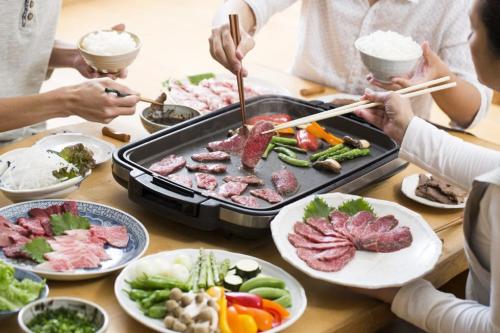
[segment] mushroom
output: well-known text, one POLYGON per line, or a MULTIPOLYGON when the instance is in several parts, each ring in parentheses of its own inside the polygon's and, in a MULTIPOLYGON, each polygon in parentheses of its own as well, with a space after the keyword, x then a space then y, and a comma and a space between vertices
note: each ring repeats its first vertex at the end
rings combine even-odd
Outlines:
POLYGON ((365 149, 370 148, 370 144, 367 140, 359 139, 355 139, 349 136, 344 136, 343 139, 345 144, 349 145, 355 148, 365 149))
POLYGON ((215 331, 218 325, 218 314, 216 310, 213 307, 205 306, 194 319, 197 323, 201 322, 205 322, 209 323, 210 327, 210 331, 215 331))
POLYGON ((180 302, 182 307, 185 307, 189 305, 193 302, 193 296, 190 294, 185 294, 181 296, 180 302))
POLYGON ((172 313, 179 305, 176 301, 171 299, 166 302, 166 308, 167 312, 172 313))
POLYGON ((180 307, 176 307, 173 311, 173 315, 176 317, 174 318, 180 318, 181 316, 184 312, 183 308, 179 306, 180 307))
POLYGON ((183 295, 183 292, 178 288, 174 288, 173 290, 172 288, 170 295, 170 299, 178 302, 180 301, 183 295))
POLYGON ((195 302, 198 304, 202 303, 205 299, 205 296, 203 292, 199 292, 201 293, 197 293, 195 297, 195 302))
POLYGON ((179 332, 184 332, 186 330, 187 326, 183 323, 178 320, 175 320, 172 327, 173 330, 179 332))
POLYGON ((313 165, 314 168, 328 171, 336 173, 340 173, 341 169, 341 164, 335 160, 331 158, 327 158, 326 160, 314 162, 313 165))
POLYGON ((169 315, 165 317, 164 322, 165 325, 167 329, 172 329, 173 325, 176 320, 173 316, 169 315))
POLYGON ((193 326, 193 333, 209 333, 214 331, 210 329, 208 322, 204 322, 202 323, 198 323, 194 325, 193 326))
POLYGON ((182 313, 179 318, 179 320, 183 323, 187 325, 191 325, 189 324, 193 323, 193 319, 190 315, 186 313, 182 313))

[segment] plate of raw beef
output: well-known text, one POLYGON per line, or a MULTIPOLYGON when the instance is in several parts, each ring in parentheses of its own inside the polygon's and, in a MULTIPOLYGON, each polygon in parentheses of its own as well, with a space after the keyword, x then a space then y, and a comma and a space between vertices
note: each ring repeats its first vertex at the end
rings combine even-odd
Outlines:
MULTIPOLYGON (((373 213, 366 211, 360 211, 352 215, 333 209, 327 217, 303 219, 305 207, 315 198, 311 196, 284 207, 271 223, 272 236, 281 256, 293 266, 314 278, 341 285, 372 289, 401 286, 424 275, 433 269, 438 260, 442 250, 441 242, 422 216, 394 202, 365 198, 373 209, 373 213)), ((338 193, 319 195, 330 207, 338 207, 349 200, 361 198, 356 196, 338 193)))
POLYGON ((0 258, 17 268, 32 271, 48 279, 57 280, 83 280, 105 275, 120 269, 141 256, 147 249, 149 242, 149 236, 144 226, 132 216, 117 209, 100 204, 81 201, 47 200, 35 200, 11 205, 0 209, 0 258))

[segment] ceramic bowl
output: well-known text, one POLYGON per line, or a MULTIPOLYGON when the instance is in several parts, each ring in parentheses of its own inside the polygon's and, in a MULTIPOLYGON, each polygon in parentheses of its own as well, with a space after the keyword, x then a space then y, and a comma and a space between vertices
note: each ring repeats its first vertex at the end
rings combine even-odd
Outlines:
MULTIPOLYGON (((82 45, 82 41, 89 35, 98 31, 94 31, 87 34, 80 38, 78 42, 78 47, 82 56, 88 65, 100 72, 105 73, 117 73, 121 70, 126 68, 134 61, 138 54, 141 47, 141 42, 138 36, 132 33, 128 32, 121 32, 124 33, 129 34, 136 43, 136 48, 129 52, 123 54, 113 55, 101 55, 90 52, 85 49, 82 45)), ((103 31, 111 31, 109 30, 100 30, 103 31)))
POLYGON ((202 115, 199 111, 186 106, 173 104, 165 104, 162 111, 156 111, 149 107, 145 108, 140 114, 140 118, 142 123, 144 127, 149 133, 153 133, 158 131, 172 126, 184 121, 202 115), (164 119, 168 117, 171 118, 175 118, 179 120, 173 121, 169 121, 161 122, 161 119, 164 119))
POLYGON ((31 303, 23 308, 18 315, 18 323, 24 333, 33 333, 28 327, 29 324, 35 316, 49 310, 55 310, 63 307, 66 308, 77 311, 83 314, 93 322, 97 328, 96 333, 103 333, 107 330, 109 323, 109 317, 103 308, 96 304, 82 299, 67 297, 55 297, 41 300, 31 303))
MULTIPOLYGON (((31 280, 35 282, 40 282, 44 280, 41 277, 36 274, 32 272, 16 268, 15 267, 15 271, 14 275, 17 280, 21 281, 25 279, 27 279, 31 280)), ((19 313, 20 309, 15 309, 17 310, 7 311, 0 311, 0 319, 10 317, 15 315, 19 313)), ((47 297, 49 293, 49 289, 48 285, 45 285, 45 288, 41 291, 39 296, 36 300, 41 300, 46 298, 47 297)))
POLYGON ((392 60, 376 57, 362 51, 359 46, 359 38, 355 43, 355 48, 359 51, 364 64, 377 80, 386 83, 391 82, 392 78, 405 76, 413 71, 422 55, 422 51, 421 51, 413 57, 405 60, 392 60))

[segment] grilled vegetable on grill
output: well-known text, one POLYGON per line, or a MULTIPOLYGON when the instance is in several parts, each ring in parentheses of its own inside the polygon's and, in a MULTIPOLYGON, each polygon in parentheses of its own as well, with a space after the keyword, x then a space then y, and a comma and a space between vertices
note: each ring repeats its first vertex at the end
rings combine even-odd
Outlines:
POLYGON ((366 156, 370 154, 370 149, 353 149, 343 153, 330 157, 338 162, 349 160, 351 160, 360 157, 366 156))
POLYGON ((299 167, 310 167, 311 165, 310 161, 293 158, 289 156, 282 153, 279 153, 278 156, 282 161, 288 164, 299 167))
POLYGON ((343 143, 343 140, 328 132, 321 127, 317 122, 312 122, 306 129, 307 131, 316 137, 321 139, 333 146, 339 144, 343 143))
POLYGON ((334 159, 332 158, 328 158, 325 160, 313 162, 313 167, 316 169, 324 170, 336 173, 340 173, 341 169, 341 164, 334 159))
POLYGON ((343 139, 345 144, 346 144, 355 148, 365 149, 370 148, 370 144, 367 140, 359 139, 355 139, 349 136, 344 136, 343 139))
POLYGON ((297 144, 297 140, 292 138, 281 137, 277 136, 273 136, 271 140, 271 142, 276 144, 277 143, 288 145, 296 146, 297 144))
POLYGON ((302 130, 297 131, 296 134, 296 138, 299 147, 308 151, 315 151, 319 149, 320 143, 320 142, 316 136, 306 130, 300 129, 302 130))
POLYGON ((281 153, 286 155, 292 158, 296 158, 297 156, 292 150, 282 146, 277 146, 279 147, 274 147, 276 148, 272 149, 278 153, 281 153))
POLYGON ((322 151, 315 154, 311 155, 310 159, 311 161, 315 161, 324 156, 326 156, 332 153, 334 153, 346 147, 342 144, 339 144, 322 151))
POLYGON ((288 145, 277 143, 274 145, 278 147, 283 147, 302 154, 307 154, 307 151, 304 149, 294 146, 288 145))

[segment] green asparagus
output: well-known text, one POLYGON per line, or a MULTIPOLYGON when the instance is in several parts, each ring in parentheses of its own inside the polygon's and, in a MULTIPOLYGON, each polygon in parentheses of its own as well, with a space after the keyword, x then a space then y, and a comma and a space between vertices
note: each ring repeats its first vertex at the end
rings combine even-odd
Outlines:
POLYGON ((355 159, 356 158, 366 156, 370 154, 370 149, 353 149, 344 153, 330 157, 338 162, 355 159))
POLYGON ((331 153, 333 153, 345 147, 343 144, 339 144, 322 151, 311 155, 310 160, 313 161, 314 161, 325 155, 327 155, 331 153))

